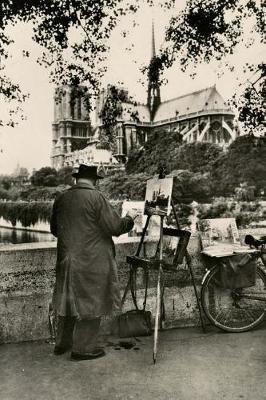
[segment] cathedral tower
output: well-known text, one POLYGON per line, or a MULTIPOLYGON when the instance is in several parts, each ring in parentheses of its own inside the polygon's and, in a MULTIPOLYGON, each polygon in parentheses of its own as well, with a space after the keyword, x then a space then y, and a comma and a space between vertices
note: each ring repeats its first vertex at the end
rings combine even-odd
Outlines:
POLYGON ((54 100, 54 121, 52 125, 53 132, 52 145, 52 152, 51 159, 52 167, 58 169, 63 167, 66 155, 77 150, 83 150, 87 145, 91 138, 91 133, 89 117, 82 93, 82 87, 74 89, 69 86, 65 86, 56 89, 54 100))
POLYGON ((159 76, 156 70, 156 62, 155 64, 156 58, 155 42, 154 27, 154 22, 152 22, 152 33, 151 54, 151 58, 149 67, 149 71, 148 78, 149 78, 148 85, 148 91, 147 104, 150 111, 151 121, 153 120, 157 109, 161 102, 160 91, 159 76))

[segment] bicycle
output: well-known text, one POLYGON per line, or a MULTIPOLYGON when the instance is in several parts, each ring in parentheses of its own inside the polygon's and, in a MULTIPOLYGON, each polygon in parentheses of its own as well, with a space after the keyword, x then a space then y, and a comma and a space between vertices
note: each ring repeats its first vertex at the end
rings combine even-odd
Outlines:
POLYGON ((202 280, 201 295, 201 304, 206 316, 211 323, 222 330, 229 332, 244 332, 253 329, 262 323, 266 316, 266 237, 259 240, 250 235, 246 235, 244 242, 257 251, 254 254, 256 263, 254 285, 249 287, 240 287, 233 289, 225 288, 221 283, 221 263, 219 266, 219 261, 206 273, 202 280))

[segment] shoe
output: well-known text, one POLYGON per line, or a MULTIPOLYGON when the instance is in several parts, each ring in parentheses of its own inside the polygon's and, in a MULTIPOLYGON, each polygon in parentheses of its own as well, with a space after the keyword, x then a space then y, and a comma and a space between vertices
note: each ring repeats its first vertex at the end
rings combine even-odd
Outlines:
POLYGON ((56 346, 54 348, 54 355, 61 355, 68 351, 71 347, 71 346, 64 347, 56 346))
POLYGON ((96 348, 90 352, 81 354, 82 353, 78 353, 72 352, 71 355, 71 359, 74 360, 78 361, 85 360, 90 360, 102 357, 106 355, 105 351, 104 350, 100 348, 96 348))

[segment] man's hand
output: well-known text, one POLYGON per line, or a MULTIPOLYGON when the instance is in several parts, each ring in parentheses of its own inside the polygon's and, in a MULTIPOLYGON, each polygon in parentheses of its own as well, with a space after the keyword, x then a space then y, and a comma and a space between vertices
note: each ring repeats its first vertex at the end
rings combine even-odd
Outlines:
POLYGON ((135 220, 139 214, 139 211, 134 209, 132 209, 128 211, 126 215, 127 216, 131 217, 134 221, 135 220))

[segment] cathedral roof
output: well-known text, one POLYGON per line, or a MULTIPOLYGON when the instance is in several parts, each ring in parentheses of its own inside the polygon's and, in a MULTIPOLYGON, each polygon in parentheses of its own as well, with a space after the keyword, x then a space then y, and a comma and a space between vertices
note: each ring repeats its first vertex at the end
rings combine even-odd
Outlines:
POLYGON ((144 104, 139 103, 135 104, 131 103, 122 103, 123 112, 122 115, 122 119, 125 121, 129 121, 133 120, 132 116, 134 115, 142 122, 150 122, 150 114, 148 106, 144 104))
POLYGON ((222 97, 218 92, 215 86, 212 86, 207 88, 180 96, 163 102, 159 105, 154 118, 154 122, 157 122, 172 118, 179 117, 194 113, 205 111, 223 110, 229 112, 231 111, 229 106, 225 102, 225 101, 222 97))

